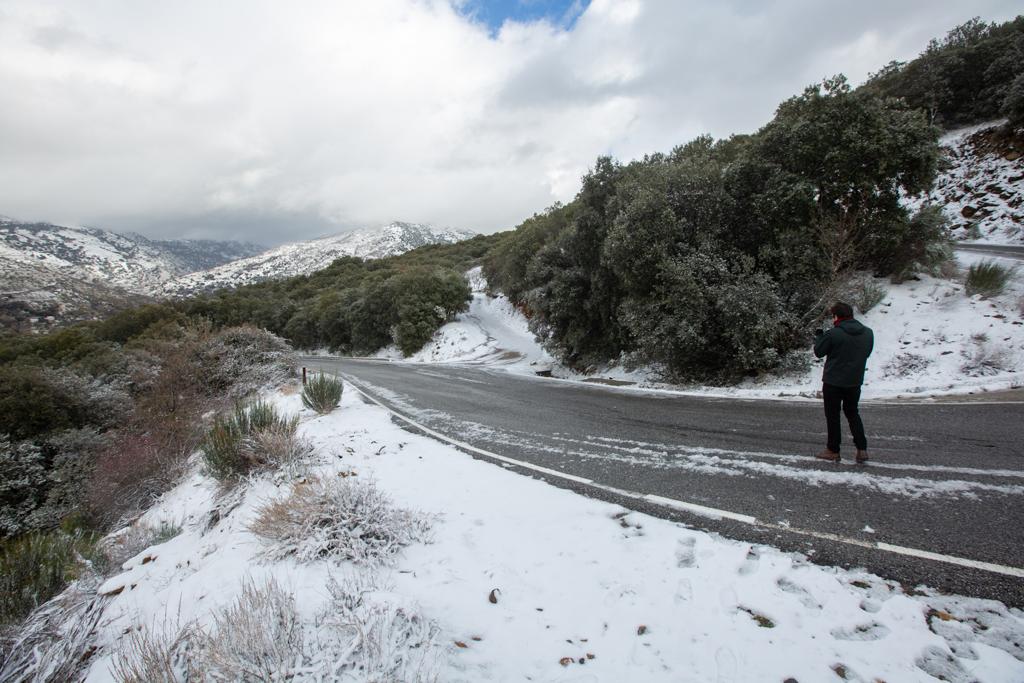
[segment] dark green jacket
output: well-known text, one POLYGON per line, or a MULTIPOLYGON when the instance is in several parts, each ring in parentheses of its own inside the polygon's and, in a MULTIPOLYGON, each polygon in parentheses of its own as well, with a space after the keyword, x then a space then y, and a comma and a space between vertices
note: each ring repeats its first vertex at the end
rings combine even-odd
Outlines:
POLYGON ((816 335, 814 345, 815 356, 819 358, 827 356, 823 376, 824 383, 839 387, 857 387, 863 383, 866 362, 873 349, 873 331, 855 319, 849 319, 841 322, 836 326, 826 332, 816 335))

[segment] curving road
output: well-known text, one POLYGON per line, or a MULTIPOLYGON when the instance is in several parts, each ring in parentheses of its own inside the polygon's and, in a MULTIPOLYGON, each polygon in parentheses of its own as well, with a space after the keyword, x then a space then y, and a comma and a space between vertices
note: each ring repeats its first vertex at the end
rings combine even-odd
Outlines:
POLYGON ((821 407, 815 402, 759 401, 677 396, 518 376, 478 367, 378 362, 364 360, 308 358, 302 364, 340 373, 371 397, 428 429, 490 453, 528 463, 523 472, 581 492, 732 537, 806 553, 816 563, 863 567, 913 587, 922 583, 937 589, 998 599, 1012 605, 1024 606, 1024 409, 1019 401, 920 404, 868 403, 862 407, 873 460, 866 466, 827 463, 810 457, 822 448, 825 434, 821 407), (537 466, 569 475, 570 480, 538 471, 537 466), (703 514, 697 506, 713 508, 722 514, 703 514))

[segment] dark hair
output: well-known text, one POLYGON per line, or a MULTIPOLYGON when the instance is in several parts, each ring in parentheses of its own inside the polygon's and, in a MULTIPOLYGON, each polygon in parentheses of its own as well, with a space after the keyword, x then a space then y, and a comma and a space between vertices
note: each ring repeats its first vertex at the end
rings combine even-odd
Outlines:
POLYGON ((838 318, 852 318, 854 314, 851 305, 843 302, 837 302, 832 306, 830 310, 833 315, 838 318))

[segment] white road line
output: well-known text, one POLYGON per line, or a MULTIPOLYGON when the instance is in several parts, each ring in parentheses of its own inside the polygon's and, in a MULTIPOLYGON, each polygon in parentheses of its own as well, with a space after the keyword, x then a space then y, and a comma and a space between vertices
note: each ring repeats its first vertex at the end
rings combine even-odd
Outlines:
POLYGON ((826 532, 822 532, 763 521, 751 516, 651 494, 645 494, 604 485, 592 480, 494 453, 452 438, 425 426, 391 408, 367 393, 349 376, 344 376, 360 395, 428 435, 464 450, 519 467, 600 490, 715 519, 727 519, 753 526, 773 529, 854 546, 955 565, 1024 579, 1024 568, 997 564, 881 542, 866 541, 826 532))

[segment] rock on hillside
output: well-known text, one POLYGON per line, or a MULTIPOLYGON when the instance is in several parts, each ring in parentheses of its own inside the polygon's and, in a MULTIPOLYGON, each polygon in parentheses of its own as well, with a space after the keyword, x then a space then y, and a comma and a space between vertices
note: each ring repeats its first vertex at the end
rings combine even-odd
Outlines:
POLYGON ((999 121, 952 131, 943 137, 940 141, 948 167, 943 170, 930 194, 913 203, 919 205, 924 201, 937 203, 943 206, 956 239, 1013 245, 1024 245, 1024 129, 1009 131, 999 121))
POLYGON ((372 259, 397 255, 428 244, 450 244, 473 237, 476 233, 436 228, 421 224, 395 222, 383 227, 356 231, 309 241, 287 244, 252 257, 239 260, 208 270, 177 278, 163 285, 163 294, 173 296, 187 296, 208 291, 254 283, 266 280, 308 274, 326 267, 339 257, 348 256, 372 259))

